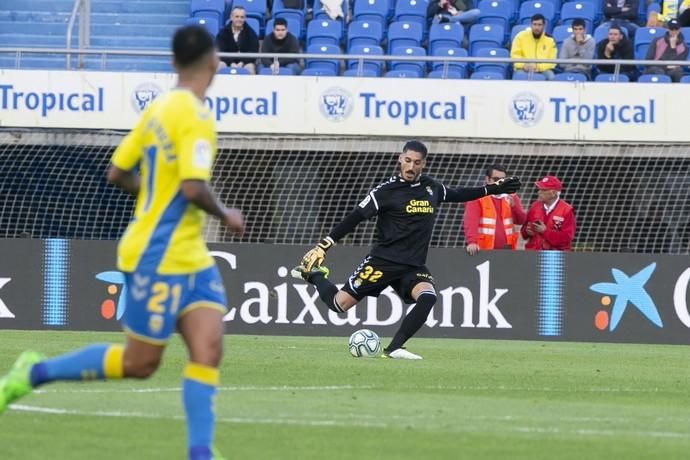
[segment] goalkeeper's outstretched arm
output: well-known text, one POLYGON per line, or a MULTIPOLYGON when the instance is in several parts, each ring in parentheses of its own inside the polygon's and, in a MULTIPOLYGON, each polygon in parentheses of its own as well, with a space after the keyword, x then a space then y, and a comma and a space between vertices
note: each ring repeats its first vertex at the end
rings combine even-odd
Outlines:
POLYGON ((517 177, 511 177, 499 180, 495 183, 479 187, 470 187, 448 188, 446 190, 445 202, 462 202, 471 201, 487 195, 494 195, 506 193, 510 194, 518 191, 522 185, 520 181, 517 177))
POLYGON ((318 242, 316 246, 305 254, 302 260, 302 264, 308 272, 315 266, 319 267, 324 261, 326 252, 338 241, 354 230, 359 223, 366 219, 360 208, 356 208, 337 225, 333 228, 325 238, 318 242))

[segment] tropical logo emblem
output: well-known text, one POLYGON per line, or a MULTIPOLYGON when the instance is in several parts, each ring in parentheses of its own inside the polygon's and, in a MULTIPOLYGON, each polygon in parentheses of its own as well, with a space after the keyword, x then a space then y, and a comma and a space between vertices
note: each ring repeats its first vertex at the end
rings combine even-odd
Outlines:
POLYGON ((596 329, 614 331, 617 327, 627 309, 628 305, 632 305, 648 320, 657 327, 663 327, 662 321, 653 300, 644 287, 656 268, 656 263, 652 263, 635 274, 631 276, 616 268, 612 268, 611 272, 615 282, 606 282, 596 283, 590 286, 591 291, 604 294, 600 301, 604 308, 595 314, 594 322, 596 329), (611 297, 615 297, 611 306, 612 301, 611 297), (609 313, 607 307, 611 307, 609 313))
POLYGON ((106 271, 95 274, 95 278, 108 284, 106 291, 108 295, 101 303, 100 308, 101 316, 106 319, 111 319, 114 317, 118 320, 120 320, 125 310, 126 288, 125 283, 125 277, 123 273, 118 271, 106 271))
POLYGON ((331 121, 340 122, 348 118, 353 110, 353 100, 351 94, 342 88, 337 87, 333 87, 324 91, 319 98, 319 107, 320 111, 324 117, 331 121))
POLYGON ((132 106, 137 113, 143 112, 146 108, 156 97, 162 93, 162 90, 156 85, 152 83, 142 83, 134 89, 131 95, 131 100, 132 106))
POLYGON ((543 105, 541 99, 533 93, 529 92, 524 92, 517 94, 511 99, 510 114, 514 121, 519 125, 525 127, 531 127, 538 123, 543 114, 543 105))

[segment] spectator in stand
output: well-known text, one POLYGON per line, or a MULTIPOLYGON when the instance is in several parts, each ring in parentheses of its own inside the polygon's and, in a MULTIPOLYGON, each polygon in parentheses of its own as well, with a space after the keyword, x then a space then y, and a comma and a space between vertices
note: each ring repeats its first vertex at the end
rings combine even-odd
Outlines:
POLYGON ((636 23, 638 15, 639 0, 604 0, 604 10, 605 22, 611 22, 627 29, 629 38, 633 39, 636 31, 639 27, 636 23))
MULTIPOLYGON (((556 59, 557 53, 557 49, 554 39, 544 32, 545 24, 545 17, 541 14, 536 14, 531 17, 530 29, 523 30, 516 35, 512 43, 510 57, 517 58, 556 59)), ((554 80, 554 69, 557 64, 549 63, 514 63, 514 70, 527 72, 540 73, 548 80, 554 80)))
MULTIPOLYGON (((518 241, 518 231, 515 225, 522 225, 526 219, 526 214, 521 205, 519 197, 515 194, 502 194, 482 197, 465 203, 463 223, 467 254, 474 255, 483 250, 506 249, 512 250, 516 249, 518 241)), ((505 167, 499 164, 495 164, 486 168, 485 185, 494 184, 501 179, 505 179, 507 175, 505 167)))
POLYGON ((458 22, 464 25, 469 25, 474 23, 478 20, 480 13, 479 9, 473 7, 472 0, 429 0, 427 11, 428 20, 434 23, 454 22, 458 22))
POLYGON ((658 11, 658 4, 654 3, 651 4, 648 12, 647 23, 647 27, 663 27, 666 23, 672 19, 677 19, 681 28, 690 26, 690 0, 663 0, 661 7, 661 12, 658 11))
MULTIPOLYGON (((654 39, 648 49, 645 60, 671 61, 685 61, 688 57, 688 47, 680 30, 679 20, 672 19, 667 22, 667 31, 664 36, 654 39)), ((670 76, 674 82, 679 82, 684 74, 682 67, 677 65, 670 65, 666 66, 646 66, 644 74, 664 74, 670 76)))
MULTIPOLYGON (((586 24, 583 18, 575 18, 571 25, 573 32, 572 36, 565 39, 561 47, 559 54, 559 59, 594 59, 595 43, 593 37, 585 32, 585 28, 586 24)), ((591 64, 560 64, 564 72, 579 73, 586 75, 587 79, 591 79, 591 64)))
MULTIPOLYGON (((229 22, 225 27, 221 29, 216 38, 217 47, 220 52, 230 52, 259 53, 259 41, 258 37, 252 28, 246 24, 246 10, 242 7, 234 7, 231 12, 231 17, 229 22)), ((221 67, 225 66, 234 68, 243 67, 251 74, 256 74, 256 58, 235 58, 223 57, 221 67)))
MULTIPOLYGON (((620 27, 616 24, 612 24, 609 29, 608 34, 608 38, 601 41, 597 44, 597 59, 606 60, 621 59, 630 60, 634 59, 633 47, 631 41, 624 36, 620 27)), ((632 81, 635 77, 635 66, 631 65, 622 65, 619 72, 626 75, 632 81)), ((598 70, 603 73, 614 73, 616 66, 609 64, 598 64, 598 70)))
MULTIPOLYGON (((298 39, 288 31, 286 18, 279 18, 274 19, 273 31, 264 38, 261 49, 262 53, 281 53, 300 54, 300 45, 298 39)), ((285 67, 291 69, 295 75, 299 75, 301 68, 299 59, 295 58, 279 58, 277 61, 273 58, 262 58, 259 63, 259 68, 270 68, 274 74, 278 73, 280 67, 285 67)))
POLYGON ((562 187, 561 181, 554 176, 549 175, 534 183, 538 190, 538 199, 531 205, 526 217, 526 221, 521 230, 522 237, 527 240, 525 249, 532 250, 553 250, 570 251, 576 227, 576 222, 572 206, 560 198, 562 187))

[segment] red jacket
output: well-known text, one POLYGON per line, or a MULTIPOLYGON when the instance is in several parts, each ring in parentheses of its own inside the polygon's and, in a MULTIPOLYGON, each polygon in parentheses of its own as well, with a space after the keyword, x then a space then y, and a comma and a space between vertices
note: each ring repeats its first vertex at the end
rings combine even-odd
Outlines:
MULTIPOLYGON (((477 244, 479 237, 479 226, 481 215, 481 208, 479 199, 465 203, 463 223, 466 244, 477 244)), ((522 225, 525 221, 526 214, 522 207, 521 202, 518 196, 513 194, 512 218, 515 225, 522 225)), ((496 227, 494 248, 501 249, 505 248, 507 244, 503 219, 497 219, 496 223, 496 227)), ((492 200, 495 206, 497 215, 501 216, 502 214, 501 198, 492 195, 492 200)), ((502 216, 503 218, 508 216, 502 216)))
POLYGON ((527 213, 526 223, 521 229, 521 233, 523 237, 527 242, 524 249, 537 250, 555 250, 570 251, 575 232, 576 224, 573 207, 560 198, 554 209, 547 215, 544 208, 544 203, 540 201, 535 201, 530 207, 527 213), (540 221, 546 224, 546 231, 542 234, 535 233, 531 237, 526 233, 526 229, 536 221, 540 221))

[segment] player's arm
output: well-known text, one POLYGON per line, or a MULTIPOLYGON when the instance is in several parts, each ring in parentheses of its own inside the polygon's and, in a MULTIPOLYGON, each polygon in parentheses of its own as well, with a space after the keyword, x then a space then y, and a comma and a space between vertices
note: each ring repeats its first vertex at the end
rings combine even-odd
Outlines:
POLYGON ((194 204, 205 212, 218 218, 231 230, 241 236, 243 232, 244 228, 242 213, 237 209, 225 207, 209 187, 208 183, 202 180, 194 179, 189 179, 182 182, 181 190, 184 197, 190 202, 194 204))
POLYGON ((449 202, 464 202, 474 200, 489 195, 509 194, 517 192, 520 188, 522 184, 517 177, 509 177, 500 180, 493 184, 489 184, 481 187, 467 187, 449 188, 443 187, 444 201, 449 202))
POLYGON ((107 180, 117 186, 124 191, 133 195, 138 195, 140 187, 140 177, 136 167, 140 161, 144 147, 142 143, 142 132, 144 128, 144 116, 142 116, 135 126, 121 142, 113 154, 106 176, 107 180))
POLYGON ((111 183, 117 186, 124 191, 135 196, 138 195, 140 187, 140 176, 132 170, 124 170, 112 164, 111 164, 107 172, 107 180, 111 183))
POLYGON ((379 203, 373 192, 370 192, 359 204, 355 209, 330 231, 327 236, 317 243, 318 244, 303 256, 302 263, 306 270, 311 270, 313 266, 320 266, 325 259, 326 252, 338 241, 353 231, 359 223, 376 215, 379 211, 379 203))

